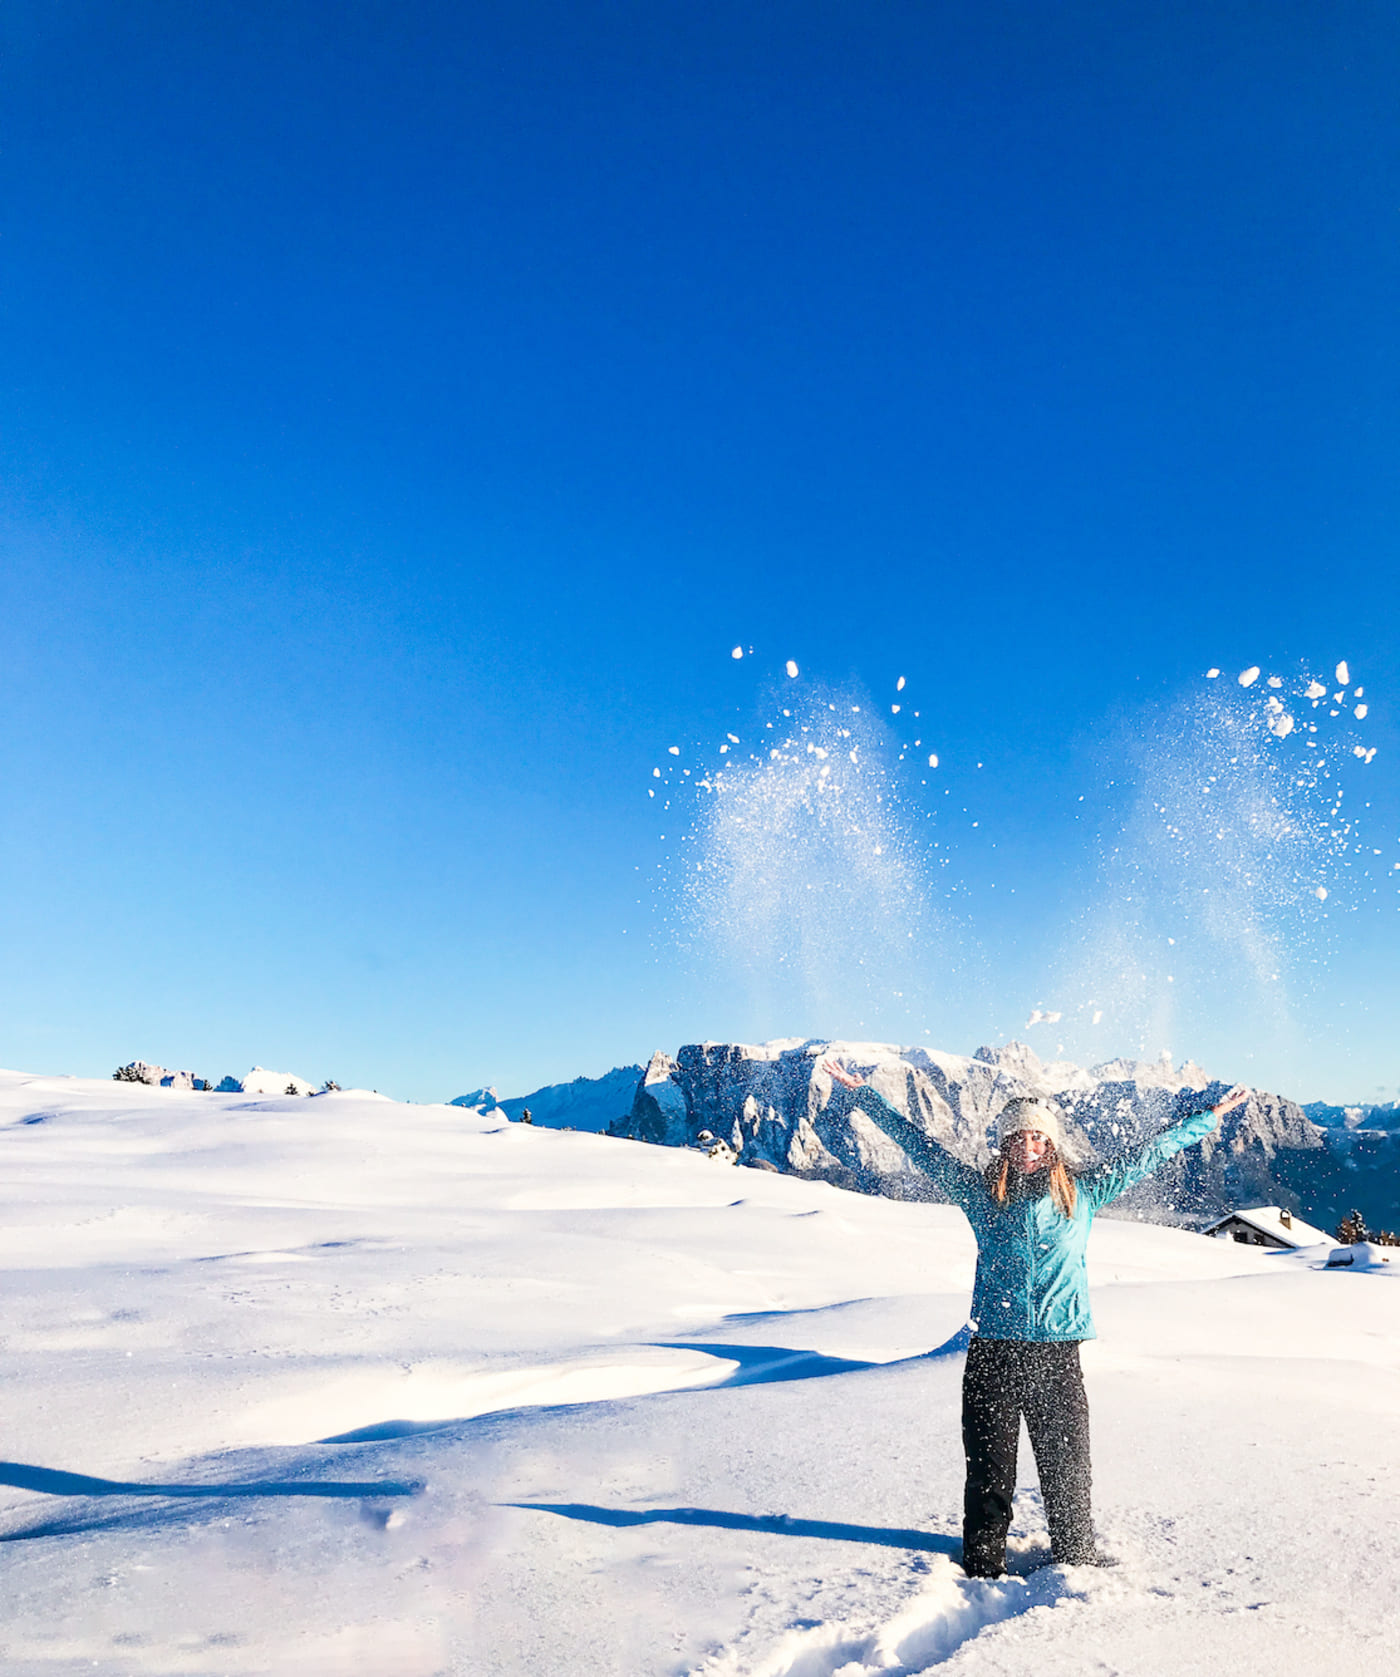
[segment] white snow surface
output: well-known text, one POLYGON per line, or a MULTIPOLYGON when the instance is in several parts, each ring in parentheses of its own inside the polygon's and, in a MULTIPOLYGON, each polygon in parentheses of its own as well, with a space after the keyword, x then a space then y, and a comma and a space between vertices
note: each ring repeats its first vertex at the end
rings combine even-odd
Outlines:
POLYGON ((1325 1253, 1269 1253, 1168 1228, 1101 1221, 1089 1257, 1100 1338, 1083 1351, 1093 1413, 1096 1515, 1112 1570, 1050 1567, 1031 1464, 1023 1459, 1008 1580, 969 1582, 957 1564, 961 1474, 957 1393, 974 1243, 956 1209, 868 1198, 758 1170, 718 1170, 699 1153, 513 1124, 458 1107, 402 1105, 356 1092, 259 1098, 0 1072, 3 1294, 0 1334, 7 1463, 0 1465, 0 1528, 7 1576, 0 1665, 7 1677, 57 1673, 549 1677, 906 1677, 928 1671, 1046 1677, 1389 1669, 1400 1626, 1400 1293, 1394 1265, 1326 1272, 1325 1253))
POLYGON ((1394 1261, 1400 1268, 1400 1253, 1394 1248, 1370 1242, 1359 1242, 1352 1245, 1332 1248, 1328 1253, 1326 1264, 1329 1269, 1347 1268, 1378 1270, 1394 1261))
POLYGON ((274 1071, 255 1065, 241 1080, 242 1092, 248 1094, 283 1095, 292 1087, 298 1095, 305 1096, 314 1093, 316 1086, 304 1078, 292 1073, 274 1071))

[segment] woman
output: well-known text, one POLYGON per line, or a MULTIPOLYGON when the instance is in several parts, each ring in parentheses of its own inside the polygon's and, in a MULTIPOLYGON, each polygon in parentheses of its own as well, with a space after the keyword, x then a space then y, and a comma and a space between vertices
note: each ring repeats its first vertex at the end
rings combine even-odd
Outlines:
POLYGON ((1062 1161, 1063 1130, 1059 1108, 1047 1098, 1015 1097, 1004 1105, 997 1122, 998 1154, 984 1173, 967 1166, 940 1147, 832 1057, 824 1062, 833 1079, 855 1092, 855 1102, 968 1217, 979 1245, 970 1342, 963 1384, 962 1428, 967 1471, 964 1504, 964 1571, 971 1577, 995 1578, 1003 1573, 1015 1482, 1020 1419, 1024 1415, 1037 1466, 1055 1563, 1073 1565, 1098 1563, 1091 1519, 1088 1411, 1079 1358, 1079 1342, 1096 1336, 1088 1304, 1085 1250, 1093 1216, 1098 1210, 1214 1129, 1222 1117, 1249 1097, 1239 1086, 1213 1108, 1185 1118, 1122 1158, 1074 1177, 1062 1161))

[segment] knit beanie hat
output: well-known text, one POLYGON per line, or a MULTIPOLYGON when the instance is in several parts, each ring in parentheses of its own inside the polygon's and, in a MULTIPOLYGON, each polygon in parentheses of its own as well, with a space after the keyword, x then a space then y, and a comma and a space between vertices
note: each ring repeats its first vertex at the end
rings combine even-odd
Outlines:
POLYGON ((1012 1097, 1003 1107, 998 1117, 996 1130, 998 1147, 1019 1131, 1036 1131, 1045 1136, 1058 1151, 1063 1151, 1063 1131, 1060 1111, 1054 1102, 1044 1097, 1012 1097))

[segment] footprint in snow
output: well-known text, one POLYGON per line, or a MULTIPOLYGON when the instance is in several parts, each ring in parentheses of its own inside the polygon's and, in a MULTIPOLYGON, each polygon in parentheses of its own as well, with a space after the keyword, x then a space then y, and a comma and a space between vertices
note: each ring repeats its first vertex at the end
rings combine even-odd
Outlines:
MULTIPOLYGON (((967 1579, 955 1564, 943 1557, 930 1564, 927 1584, 883 1623, 864 1631, 855 1631, 847 1621, 794 1627, 758 1659, 722 1655, 702 1667, 695 1677, 914 1677, 943 1662, 988 1628, 1081 1593, 1065 1570, 1045 1565, 1025 1576, 1009 1576, 997 1581, 967 1579)), ((1027 1565, 1030 1555, 1019 1557, 1027 1565)))

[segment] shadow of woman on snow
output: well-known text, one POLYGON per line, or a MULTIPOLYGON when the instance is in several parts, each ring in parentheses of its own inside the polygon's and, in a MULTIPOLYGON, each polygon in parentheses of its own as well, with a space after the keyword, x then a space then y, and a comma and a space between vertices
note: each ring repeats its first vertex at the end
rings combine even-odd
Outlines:
POLYGON ((947 1534, 909 1529, 887 1528, 800 1518, 787 1515, 751 1515, 727 1511, 696 1508, 619 1510, 578 1503, 561 1504, 522 1502, 502 1506, 547 1512, 570 1519, 618 1528, 665 1523, 869 1544, 961 1557, 962 1539, 947 1534))

